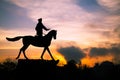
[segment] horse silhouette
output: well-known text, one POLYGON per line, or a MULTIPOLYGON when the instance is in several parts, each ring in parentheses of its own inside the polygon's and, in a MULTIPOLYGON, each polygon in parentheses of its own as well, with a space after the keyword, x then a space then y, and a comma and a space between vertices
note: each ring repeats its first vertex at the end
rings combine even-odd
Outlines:
POLYGON ((13 38, 9 38, 7 37, 5 38, 9 41, 17 41, 21 39, 22 38, 23 45, 19 52, 18 56, 15 58, 18 59, 19 58, 22 51, 23 51, 23 54, 26 59, 28 59, 26 55, 25 54, 25 50, 29 47, 27 46, 32 45, 38 47, 44 47, 44 49, 41 56, 41 59, 43 59, 43 56, 46 50, 47 50, 53 60, 54 60, 54 59, 49 49, 49 47, 51 43, 52 38, 56 39, 57 31, 55 30, 51 30, 48 34, 42 37, 36 36, 18 36, 13 38))

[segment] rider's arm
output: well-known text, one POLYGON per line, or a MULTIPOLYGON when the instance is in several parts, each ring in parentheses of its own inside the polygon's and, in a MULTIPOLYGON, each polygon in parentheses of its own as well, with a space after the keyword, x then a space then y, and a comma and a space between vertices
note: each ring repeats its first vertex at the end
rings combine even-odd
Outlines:
POLYGON ((45 28, 46 32, 47 30, 51 30, 47 28, 42 24, 44 30, 45 28))

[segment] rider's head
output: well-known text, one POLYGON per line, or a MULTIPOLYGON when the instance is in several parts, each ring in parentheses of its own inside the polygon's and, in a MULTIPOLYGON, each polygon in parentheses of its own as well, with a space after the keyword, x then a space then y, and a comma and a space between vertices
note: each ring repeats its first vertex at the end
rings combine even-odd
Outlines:
POLYGON ((38 21, 41 22, 42 22, 42 18, 39 18, 38 21))

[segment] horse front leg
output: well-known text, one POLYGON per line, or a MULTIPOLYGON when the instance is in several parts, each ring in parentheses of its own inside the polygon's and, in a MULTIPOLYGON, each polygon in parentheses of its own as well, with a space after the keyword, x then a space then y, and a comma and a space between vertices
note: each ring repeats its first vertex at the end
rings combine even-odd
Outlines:
POLYGON ((41 58, 42 60, 43 58, 43 56, 46 50, 46 47, 45 47, 42 53, 41 58))
POLYGON ((52 59, 55 60, 52 55, 48 47, 46 48, 52 59))

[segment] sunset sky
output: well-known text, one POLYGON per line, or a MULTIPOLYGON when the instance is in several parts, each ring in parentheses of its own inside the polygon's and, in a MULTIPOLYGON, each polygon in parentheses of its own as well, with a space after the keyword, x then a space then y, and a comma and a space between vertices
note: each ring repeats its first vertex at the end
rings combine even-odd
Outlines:
MULTIPOLYGON (((107 60, 111 61, 115 63, 120 63, 120 0, 0 0, 0 60, 2 60, 6 58, 11 58, 15 59, 15 58, 18 54, 19 50, 22 46, 22 40, 15 42, 10 42, 6 40, 6 37, 10 37, 23 36, 29 35, 36 36, 35 27, 38 21, 37 22, 38 17, 43 19, 43 24, 48 28, 57 30, 57 38, 55 41, 53 38, 50 48, 50 50, 55 58, 60 60, 60 64, 65 64, 67 60, 68 61, 70 60, 74 60, 78 63, 81 61, 82 64, 85 64, 89 66, 93 66, 96 62, 101 62, 107 60)), ((43 48, 31 46, 26 50, 26 55, 30 58, 39 59, 43 48)), ((45 58, 45 59, 49 59, 50 58, 48 53, 46 51, 45 58)), ((43 31, 46 35, 49 31, 43 31)), ((21 57, 22 59, 22 54, 21 57)))

